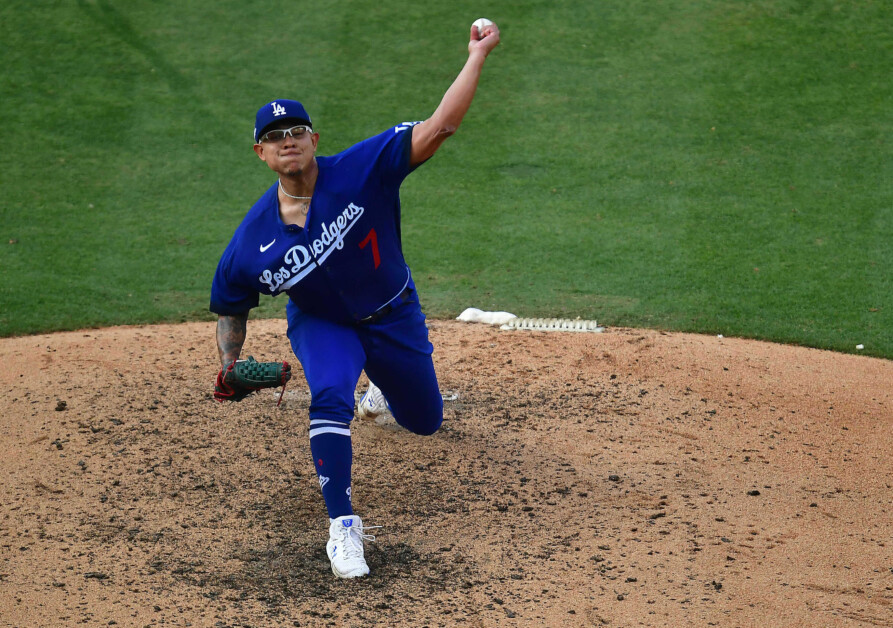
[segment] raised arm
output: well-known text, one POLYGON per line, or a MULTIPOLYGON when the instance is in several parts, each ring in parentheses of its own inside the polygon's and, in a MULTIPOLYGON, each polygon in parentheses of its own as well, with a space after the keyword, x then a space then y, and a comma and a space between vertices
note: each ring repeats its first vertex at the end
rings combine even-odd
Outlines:
POLYGON ((445 94, 440 104, 430 118, 413 128, 410 163, 414 166, 430 158, 447 138, 454 134, 469 108, 475 94, 483 66, 487 56, 499 43, 499 30, 495 24, 484 27, 483 38, 478 40, 479 35, 477 26, 471 26, 468 58, 462 70, 445 94))
POLYGON ((246 338, 247 328, 248 312, 241 314, 228 316, 219 315, 216 333, 217 345, 222 367, 225 368, 239 357, 246 338))

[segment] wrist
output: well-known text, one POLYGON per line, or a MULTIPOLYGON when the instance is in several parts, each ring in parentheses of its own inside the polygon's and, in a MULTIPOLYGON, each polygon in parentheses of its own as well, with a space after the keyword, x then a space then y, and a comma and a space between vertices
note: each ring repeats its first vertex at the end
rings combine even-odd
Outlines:
POLYGON ((489 51, 487 51, 476 47, 469 50, 469 54, 468 61, 483 64, 487 56, 489 51))

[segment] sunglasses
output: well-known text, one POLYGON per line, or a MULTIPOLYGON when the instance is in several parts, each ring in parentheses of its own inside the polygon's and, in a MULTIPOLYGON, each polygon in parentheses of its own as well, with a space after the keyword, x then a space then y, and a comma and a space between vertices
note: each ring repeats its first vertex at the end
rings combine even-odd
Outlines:
POLYGON ((309 133, 312 133, 312 129, 305 125, 297 125, 287 129, 279 129, 268 131, 259 138, 259 143, 268 142, 278 142, 283 140, 288 136, 292 137, 296 139, 300 139, 309 133))

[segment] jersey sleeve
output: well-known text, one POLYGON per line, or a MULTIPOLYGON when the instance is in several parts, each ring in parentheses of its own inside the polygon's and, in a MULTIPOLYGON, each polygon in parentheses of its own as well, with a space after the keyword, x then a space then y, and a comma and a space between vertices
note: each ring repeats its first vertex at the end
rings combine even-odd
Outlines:
POLYGON ((365 141, 370 144, 370 148, 376 153, 376 169, 380 177, 385 181, 393 185, 399 185, 414 169, 410 167, 412 132, 414 126, 419 122, 404 122, 393 127, 378 135, 365 141))
POLYGON ((210 312, 225 316, 241 314, 259 305, 259 294, 255 289, 239 278, 235 261, 236 255, 235 237, 226 249, 219 262, 212 284, 210 304, 210 312))

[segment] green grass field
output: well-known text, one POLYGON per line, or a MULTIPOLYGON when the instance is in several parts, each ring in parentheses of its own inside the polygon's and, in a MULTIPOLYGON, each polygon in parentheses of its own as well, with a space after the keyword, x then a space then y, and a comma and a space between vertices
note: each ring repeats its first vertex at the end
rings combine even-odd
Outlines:
MULTIPOLYGON (((52 4, 9 0, 0 7, 0 115, 0 336, 126 323, 214 319, 206 310, 215 263, 243 214, 274 179, 250 150, 256 107, 279 96, 297 98, 307 106, 322 137, 320 151, 328 155, 401 121, 427 118, 464 62, 468 25, 483 14, 501 25, 503 43, 489 59, 477 98, 459 133, 403 186, 405 248, 429 316, 454 317, 467 306, 511 311, 519 315, 596 318, 604 324, 716 333, 807 345, 893 358, 893 10, 887 2, 806 0, 551 1, 418 3, 272 1, 263 3, 81 0, 52 4)), ((255 316, 281 316, 285 300, 266 300, 255 316)))

